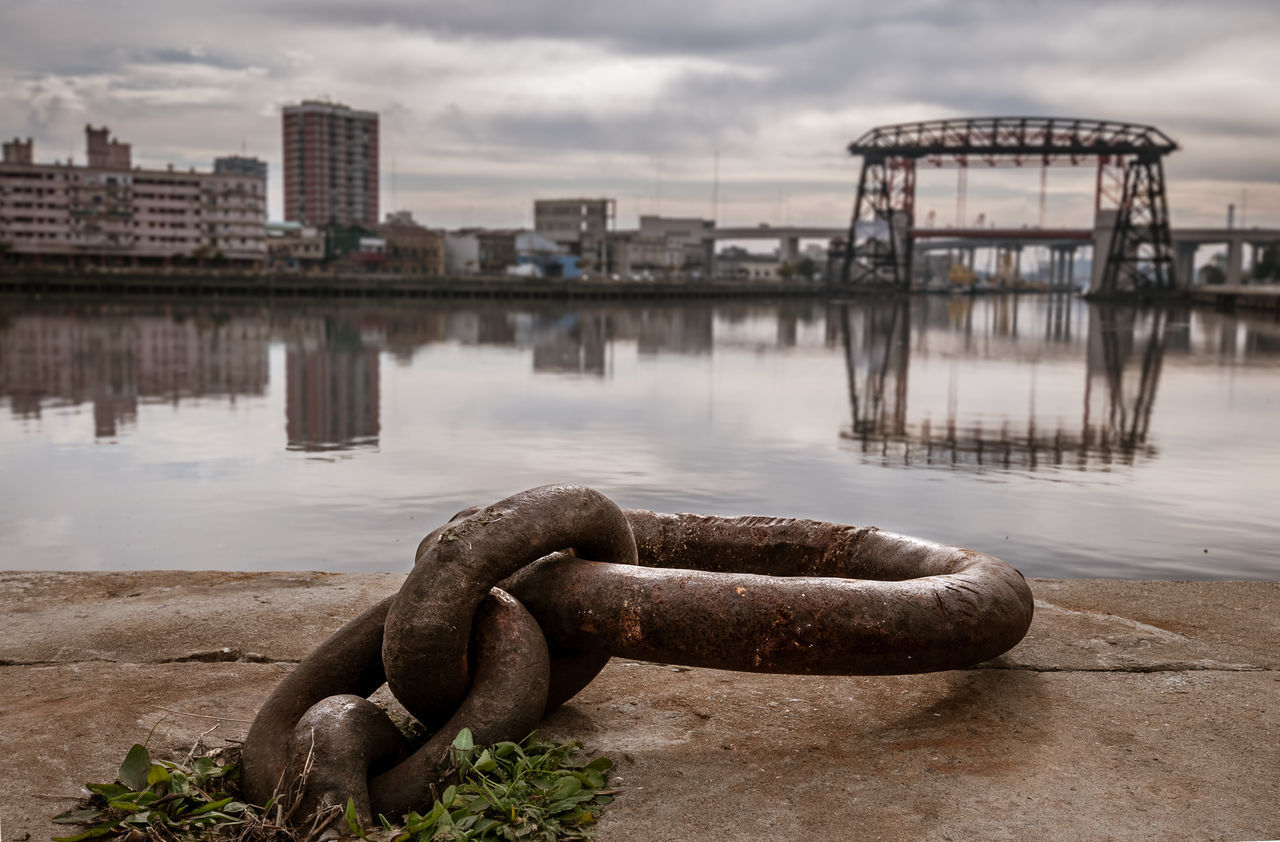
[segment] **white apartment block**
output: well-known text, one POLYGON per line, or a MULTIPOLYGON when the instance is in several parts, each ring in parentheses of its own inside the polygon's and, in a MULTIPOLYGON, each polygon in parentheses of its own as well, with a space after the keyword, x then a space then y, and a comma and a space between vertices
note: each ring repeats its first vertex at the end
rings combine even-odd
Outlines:
POLYGON ((40 260, 113 264, 166 261, 175 258, 214 259, 258 263, 266 260, 266 178, 259 174, 146 169, 131 166, 129 145, 108 139, 106 129, 87 127, 88 165, 66 163, 34 164, 32 140, 5 142, 0 170, 0 256, 40 260))

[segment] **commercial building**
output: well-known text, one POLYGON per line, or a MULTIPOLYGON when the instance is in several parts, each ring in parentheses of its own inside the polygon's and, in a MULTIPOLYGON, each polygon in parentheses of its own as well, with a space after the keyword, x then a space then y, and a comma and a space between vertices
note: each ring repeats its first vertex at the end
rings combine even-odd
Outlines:
POLYGON ((638 229, 611 232, 608 238, 609 272, 624 277, 645 277, 668 276, 706 277, 710 275, 714 240, 710 237, 715 225, 712 220, 696 218, 677 218, 652 215, 641 215, 638 229))
POLYGON ((46 259, 52 262, 120 264, 167 262, 177 259, 260 262, 265 259, 266 180, 264 175, 167 169, 146 169, 132 165, 130 145, 111 138, 107 128, 86 127, 87 167, 68 162, 36 163, 32 139, 5 142, 0 170, 0 256, 9 262, 38 263, 46 259))
POLYGON ((509 274, 516 267, 524 266, 529 274, 544 277, 575 278, 580 276, 577 257, 569 254, 568 248, 537 232, 523 229, 491 229, 469 228, 445 234, 445 268, 448 275, 455 277, 474 275, 495 276, 509 274))
POLYGON ((715 258, 717 277, 757 281, 777 281, 783 278, 785 264, 778 256, 752 253, 740 247, 732 246, 721 251, 715 258))
POLYGON ((445 271, 445 240, 443 232, 427 228, 417 223, 408 210, 388 214, 387 221, 377 228, 377 233, 385 242, 386 267, 388 271, 408 276, 425 277, 442 277, 445 271))
POLYGON ((354 110, 342 104, 311 100, 283 108, 284 213, 287 220, 315 226, 350 225, 376 226, 379 221, 379 118, 376 112, 354 110))
POLYGON ((268 222, 266 226, 266 238, 269 268, 276 271, 305 272, 320 268, 326 258, 326 239, 323 231, 294 222, 268 222))
POLYGON ((463 229, 458 231, 445 233, 445 267, 447 275, 454 277, 473 275, 480 273, 479 229, 463 229))
POLYGON ((570 253, 581 257, 584 268, 601 270, 608 265, 607 235, 613 228, 616 216, 616 200, 607 198, 535 199, 534 206, 534 226, 537 233, 567 248, 570 253))

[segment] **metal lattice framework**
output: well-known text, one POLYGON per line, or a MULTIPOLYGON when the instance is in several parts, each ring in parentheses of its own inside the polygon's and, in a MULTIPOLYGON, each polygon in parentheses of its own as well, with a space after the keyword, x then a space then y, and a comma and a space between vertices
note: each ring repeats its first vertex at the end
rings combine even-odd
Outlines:
POLYGON ((1162 158, 1179 147, 1167 135, 1152 126, 1074 118, 984 117, 907 123, 873 128, 848 146, 850 153, 862 157, 863 163, 844 255, 842 278, 845 284, 906 288, 910 285, 916 172, 918 166, 949 167, 990 166, 1075 166, 1096 160, 1099 174, 1094 208, 1099 212, 1114 210, 1114 225, 1106 251, 1101 293, 1173 286, 1172 256, 1162 158))

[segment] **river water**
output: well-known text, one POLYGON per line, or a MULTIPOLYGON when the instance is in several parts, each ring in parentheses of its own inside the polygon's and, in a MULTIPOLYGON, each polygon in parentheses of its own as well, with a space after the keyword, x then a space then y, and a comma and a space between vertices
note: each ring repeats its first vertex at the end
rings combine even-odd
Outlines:
POLYGON ((531 302, 219 303, 0 300, 0 569, 408 570, 419 538, 461 508, 549 482, 593 486, 622 505, 668 511, 799 516, 879 527, 990 552, 1032 576, 1224 579, 1280 579, 1280 323, 1195 310, 1100 307, 1060 296, 920 297, 846 301, 626 303, 531 302))

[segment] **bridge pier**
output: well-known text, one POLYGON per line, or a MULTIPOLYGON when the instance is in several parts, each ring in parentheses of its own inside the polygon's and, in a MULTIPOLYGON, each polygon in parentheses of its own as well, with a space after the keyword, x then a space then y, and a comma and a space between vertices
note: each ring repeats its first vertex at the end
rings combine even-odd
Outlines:
POLYGON ((1116 218, 1118 214, 1116 210, 1099 208, 1095 214, 1095 222, 1092 241, 1093 245, 1093 262, 1089 290, 1089 294, 1097 294, 1103 290, 1103 278, 1114 232, 1116 218))
POLYGON ((1175 261, 1174 265, 1175 285, 1179 288, 1188 288, 1194 284, 1195 276, 1195 257, 1198 250, 1198 244, 1190 242, 1175 242, 1175 261))
POLYGON ((1062 274, 1060 280, 1059 289, 1064 290, 1070 290, 1074 288, 1075 283, 1074 279, 1077 246, 1070 246, 1062 249, 1062 274))
POLYGON ((799 255, 799 237, 788 236, 780 238, 780 263, 788 265, 792 265, 797 262, 799 255))
POLYGON ((1238 238, 1233 238, 1228 242, 1226 274, 1225 281, 1226 285, 1238 285, 1242 283, 1243 277, 1243 241, 1238 238))

